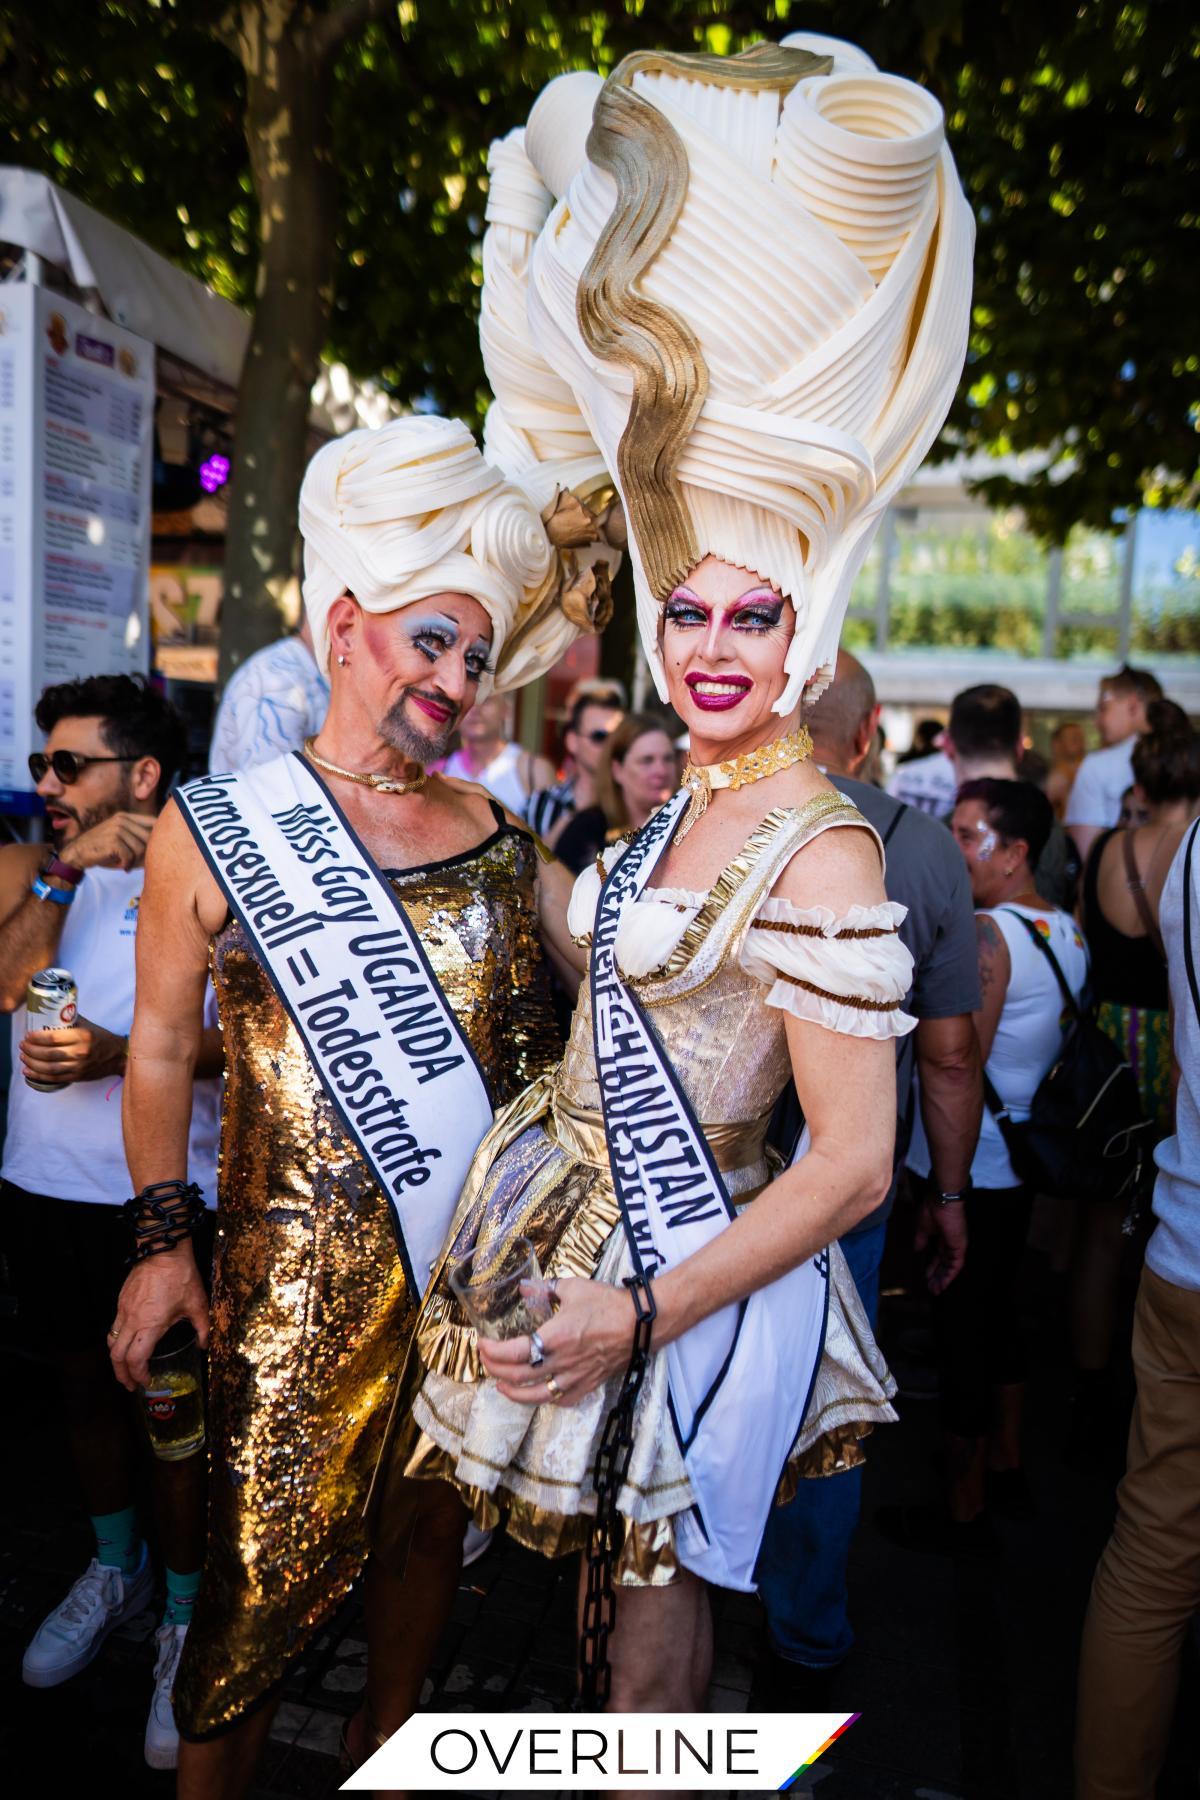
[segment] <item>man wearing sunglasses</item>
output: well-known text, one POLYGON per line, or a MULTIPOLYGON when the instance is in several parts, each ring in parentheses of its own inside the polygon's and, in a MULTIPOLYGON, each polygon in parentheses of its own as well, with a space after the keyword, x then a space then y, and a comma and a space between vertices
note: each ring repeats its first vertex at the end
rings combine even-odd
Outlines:
MULTIPOLYGON (((111 1632, 151 1603, 156 1580, 134 1509, 135 1478, 129 1401, 112 1377, 106 1338, 132 1242, 120 1208, 132 1190, 122 1142, 120 1096, 135 995, 134 945, 149 833, 182 761, 185 739, 179 714, 141 680, 117 674, 61 684, 45 690, 34 713, 47 745, 29 758, 31 775, 45 807, 48 842, 0 848, 0 1006, 13 1015, 13 1065, 0 1191, 4 1235, 15 1274, 23 1339, 53 1355, 59 1370, 66 1437, 95 1538, 95 1556, 64 1600, 43 1620, 25 1650, 22 1677, 32 1687, 58 1686, 88 1665, 111 1632), (69 969, 77 984, 80 1015, 67 1029, 29 1030, 24 1001, 30 976, 49 965, 69 969)), ((204 1457, 195 1455, 176 1463, 154 1461, 153 1493, 167 1581, 167 1614, 158 1636, 155 1690, 146 1732, 146 1757, 155 1767, 173 1767, 178 1746, 169 1696, 203 1556, 204 1457)), ((212 995, 194 1093, 189 1154, 213 1206, 222 1054, 212 995)))
POLYGON ((525 815, 533 830, 553 848, 566 825, 575 814, 599 803, 596 778, 604 745, 624 716, 623 694, 618 685, 597 681, 582 685, 571 702, 562 744, 569 764, 565 778, 552 786, 540 789, 531 796, 525 815))

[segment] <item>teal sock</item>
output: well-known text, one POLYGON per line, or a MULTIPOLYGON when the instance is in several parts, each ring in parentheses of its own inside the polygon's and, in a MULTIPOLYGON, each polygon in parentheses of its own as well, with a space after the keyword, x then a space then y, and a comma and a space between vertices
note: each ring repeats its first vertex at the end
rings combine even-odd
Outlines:
POLYGON ((191 1621, 193 1606, 200 1582, 200 1570, 187 1574, 181 1574, 167 1567, 165 1571, 167 1597, 163 1623, 175 1626, 188 1626, 191 1621))
POLYGON ((117 1512, 104 1515, 90 1515, 96 1542, 96 1557, 103 1566, 117 1568, 125 1577, 134 1574, 140 1564, 142 1548, 134 1507, 128 1507, 117 1512))

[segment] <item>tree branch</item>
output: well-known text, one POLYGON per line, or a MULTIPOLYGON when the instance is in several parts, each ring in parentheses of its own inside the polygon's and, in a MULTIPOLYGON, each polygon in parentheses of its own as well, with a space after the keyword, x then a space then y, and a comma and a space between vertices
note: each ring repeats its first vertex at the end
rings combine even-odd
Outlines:
POLYGON ((311 39, 315 53, 321 60, 331 56, 343 43, 373 22, 396 10, 396 0, 339 0, 338 4, 313 23, 311 39))

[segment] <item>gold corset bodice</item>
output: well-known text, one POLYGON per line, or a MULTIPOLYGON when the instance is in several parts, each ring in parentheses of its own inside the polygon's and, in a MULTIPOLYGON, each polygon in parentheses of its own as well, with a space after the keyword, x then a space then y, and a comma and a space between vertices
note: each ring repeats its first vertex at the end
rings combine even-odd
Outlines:
MULTIPOLYGON (((706 1125, 746 1123, 769 1115, 791 1072, 782 1011, 765 1005, 766 988, 741 968, 741 951, 747 929, 790 859, 803 844, 831 824, 862 824, 860 814, 839 794, 821 794, 801 808, 778 809, 768 814, 707 896, 703 906, 662 968, 628 983, 645 1006, 698 1119, 706 1125)), ((559 1077, 558 1092, 567 1107, 593 1113, 600 1105, 593 1049, 590 991, 585 980, 559 1077)))

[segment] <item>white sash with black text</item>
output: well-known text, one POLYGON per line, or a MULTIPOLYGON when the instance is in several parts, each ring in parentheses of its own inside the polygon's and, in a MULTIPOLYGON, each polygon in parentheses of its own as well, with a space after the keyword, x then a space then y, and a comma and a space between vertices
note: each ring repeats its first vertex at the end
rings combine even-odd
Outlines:
MULTIPOLYGON (((709 1316, 667 1347, 671 1415, 695 1499, 694 1509, 676 1520, 677 1547, 684 1567, 721 1586, 751 1591, 757 1554, 780 1474, 804 1417, 823 1346, 828 1296, 828 1256, 821 1253, 748 1297, 709 1316)), ((673 1267, 717 1238, 736 1214, 698 1121, 646 1013, 619 973, 614 947, 623 909, 643 892, 691 797, 684 790, 650 819, 603 883, 593 929, 591 975, 595 1053, 612 1177, 636 1268, 650 1274, 673 1267)), ((807 1147, 807 1132, 795 1155, 807 1147)))
POLYGON ((442 1249, 474 1151, 492 1123, 493 1109, 482 1070, 403 907, 320 778, 296 752, 242 773, 204 776, 175 794, 193 835, 304 1043, 315 1072, 349 1135, 388 1199, 407 1280, 414 1295, 422 1294, 442 1249))

